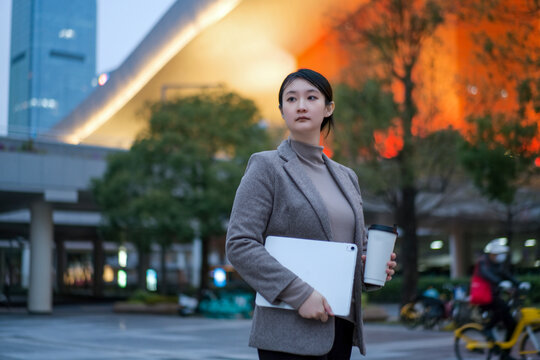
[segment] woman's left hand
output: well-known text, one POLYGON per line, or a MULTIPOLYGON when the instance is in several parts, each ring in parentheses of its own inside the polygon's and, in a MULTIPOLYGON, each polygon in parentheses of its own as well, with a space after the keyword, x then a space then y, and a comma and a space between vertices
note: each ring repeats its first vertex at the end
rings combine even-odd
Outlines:
MULTIPOLYGON (((397 262, 395 260, 397 256, 396 253, 392 252, 390 261, 387 262, 387 270, 386 268, 387 277, 386 281, 388 281, 392 279, 392 277, 395 273, 395 272, 394 268, 397 266, 397 262)), ((362 257, 361 257, 364 264, 365 264, 366 259, 366 255, 362 255, 362 257)))

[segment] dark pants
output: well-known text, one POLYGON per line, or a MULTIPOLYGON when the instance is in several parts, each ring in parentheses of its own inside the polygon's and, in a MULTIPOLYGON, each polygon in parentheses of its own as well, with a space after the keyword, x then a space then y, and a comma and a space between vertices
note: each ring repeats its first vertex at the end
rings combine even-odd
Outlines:
POLYGON ((501 299, 495 295, 493 302, 488 305, 482 306, 482 310, 488 310, 492 313, 488 323, 484 326, 489 329, 494 328, 497 324, 501 322, 504 324, 506 331, 506 336, 505 340, 508 341, 511 337, 514 330, 516 326, 516 322, 512 316, 510 309, 506 303, 501 299))
POLYGON ((335 320, 335 334, 333 346, 328 354, 320 356, 306 356, 273 351, 258 349, 259 359, 262 360, 346 360, 350 359, 352 348, 352 344, 354 324, 346 320, 336 317, 335 320))

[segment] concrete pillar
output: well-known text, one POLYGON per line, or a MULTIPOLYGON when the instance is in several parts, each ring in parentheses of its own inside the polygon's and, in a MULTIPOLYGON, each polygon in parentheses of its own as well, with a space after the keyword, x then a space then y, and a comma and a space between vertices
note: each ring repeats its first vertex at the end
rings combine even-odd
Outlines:
POLYGON ((449 238, 451 264, 450 265, 450 272, 451 278, 457 278, 461 277, 466 276, 466 268, 468 264, 467 254, 467 250, 465 246, 464 237, 463 232, 458 228, 453 228, 449 238))
POLYGON ((21 284, 24 289, 28 289, 29 285, 30 269, 30 250, 29 246, 26 241, 22 243, 21 268, 21 284))
POLYGON ((30 278, 27 307, 29 312, 34 313, 42 313, 46 314, 52 312, 52 266, 53 244, 53 230, 52 207, 43 201, 39 201, 31 204, 30 243, 30 278))
POLYGON ((202 263, 202 240, 199 238, 195 238, 193 241, 192 249, 191 264, 192 262, 191 285, 197 288, 200 284, 200 274, 202 263))

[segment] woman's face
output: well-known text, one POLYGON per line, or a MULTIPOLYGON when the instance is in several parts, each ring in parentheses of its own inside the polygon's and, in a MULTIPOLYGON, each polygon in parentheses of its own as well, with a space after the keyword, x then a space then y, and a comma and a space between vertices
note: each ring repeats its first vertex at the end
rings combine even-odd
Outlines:
POLYGON ((308 137, 320 137, 320 127, 324 118, 332 114, 334 107, 334 103, 326 104, 325 96, 313 85, 309 82, 303 79, 294 79, 283 91, 282 107, 281 112, 286 124, 290 131, 293 138, 299 140, 304 140, 308 137))

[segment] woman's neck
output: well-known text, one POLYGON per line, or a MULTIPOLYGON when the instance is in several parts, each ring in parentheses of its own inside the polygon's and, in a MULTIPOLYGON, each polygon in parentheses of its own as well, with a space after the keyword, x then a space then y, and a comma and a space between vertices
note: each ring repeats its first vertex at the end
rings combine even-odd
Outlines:
POLYGON ((318 132, 315 134, 294 134, 291 132, 289 137, 293 140, 301 142, 315 146, 319 146, 320 144, 320 133, 318 132))

